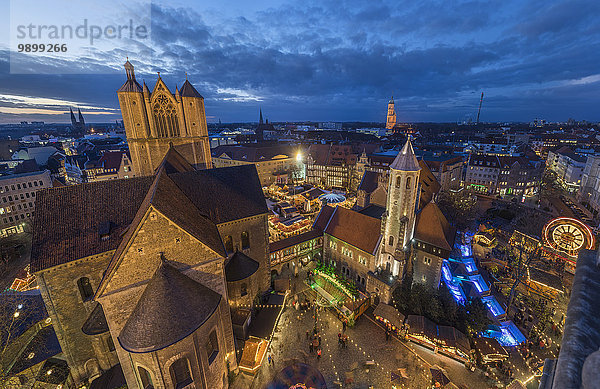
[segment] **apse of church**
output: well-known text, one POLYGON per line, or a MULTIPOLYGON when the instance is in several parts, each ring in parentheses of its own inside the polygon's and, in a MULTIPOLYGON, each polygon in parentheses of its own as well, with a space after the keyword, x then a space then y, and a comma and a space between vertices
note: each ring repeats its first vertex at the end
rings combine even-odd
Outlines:
POLYGON ((203 98, 186 78, 180 89, 176 87, 175 94, 171 93, 159 74, 157 81, 151 92, 146 84, 140 85, 136 79, 133 65, 128 60, 124 66, 126 71, 127 79, 117 92, 135 174, 139 176, 145 176, 152 175, 163 159, 169 148, 173 147, 197 168, 203 169, 212 167, 210 149, 203 98))

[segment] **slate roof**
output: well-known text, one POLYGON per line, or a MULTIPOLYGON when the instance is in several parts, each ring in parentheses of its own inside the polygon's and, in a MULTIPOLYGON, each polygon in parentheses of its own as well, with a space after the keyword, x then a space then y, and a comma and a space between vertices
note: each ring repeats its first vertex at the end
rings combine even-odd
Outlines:
POLYGON ((429 203, 440 190, 441 186, 431 171, 426 163, 422 160, 419 160, 419 165, 421 169, 419 176, 419 181, 421 192, 419 198, 419 208, 423 208, 427 203, 429 203))
POLYGON ((322 236, 323 232, 319 230, 314 229, 300 234, 294 235, 284 239, 270 243, 269 246, 270 253, 273 253, 289 247, 291 247, 301 243, 306 242, 319 237, 322 236))
POLYGON ((364 251, 371 254, 375 253, 380 237, 381 225, 381 221, 377 219, 343 207, 337 206, 324 232, 364 251))
POLYGON ((386 208, 375 204, 371 204, 366 207, 358 211, 360 213, 374 218, 381 219, 386 210, 386 208))
POLYGON ((362 190, 368 193, 372 193, 378 186, 379 173, 374 171, 367 170, 364 173, 358 188, 358 190, 362 190))
POLYGON ((255 165, 243 165, 237 166, 180 173, 176 173, 169 176, 181 190, 202 213, 208 215, 211 220, 218 224, 266 213, 268 212, 265 199, 261 187, 255 165))
POLYGON ((180 90, 180 96, 183 97, 195 97, 204 99, 203 98, 203 97, 194 87, 190 82, 186 79, 182 86, 180 90))
POLYGON ((417 216, 415 231, 415 239, 419 240, 445 250, 451 251, 453 246, 456 232, 455 228, 451 226, 435 202, 431 201, 421 210, 417 216))
POLYGON ((141 297, 118 337, 120 345, 129 352, 142 353, 156 351, 169 346, 187 337, 199 328, 205 321, 209 319, 218 307, 221 300, 221 295, 182 273, 177 269, 165 261, 163 261, 147 285, 141 297))
POLYGON ((403 171, 420 171, 420 166, 415 155, 411 142, 410 137, 409 138, 402 149, 398 154, 394 160, 390 165, 390 168, 393 169, 403 171))
POLYGON ((250 162, 258 162, 271 160, 274 157, 280 155, 285 155, 288 157, 294 157, 298 152, 297 147, 288 145, 259 145, 255 146, 251 145, 221 145, 212 149, 211 152, 212 156, 216 158, 220 157, 224 154, 232 160, 250 162))
POLYGON ((87 335, 96 335, 104 333, 108 331, 109 329, 105 315, 101 304, 98 302, 86 320, 82 327, 82 332, 87 335))
POLYGON ((233 282, 242 280, 247 278, 256 273, 259 267, 259 263, 242 252, 238 251, 226 262, 225 267, 226 282, 233 282))
POLYGON ((214 225, 266 213, 268 212, 255 166, 248 165, 206 170, 188 170, 190 165, 183 162, 177 152, 173 150, 163 166, 160 180, 153 186, 156 177, 151 176, 99 182, 41 190, 36 197, 36 216, 33 222, 31 265, 33 273, 81 258, 117 249, 132 222, 145 201, 159 208, 189 233, 197 237, 203 236, 200 240, 219 253, 225 252, 214 225), (102 240, 99 230, 108 223, 111 233, 102 240), (150 192, 151 186, 158 195, 154 197, 150 192))

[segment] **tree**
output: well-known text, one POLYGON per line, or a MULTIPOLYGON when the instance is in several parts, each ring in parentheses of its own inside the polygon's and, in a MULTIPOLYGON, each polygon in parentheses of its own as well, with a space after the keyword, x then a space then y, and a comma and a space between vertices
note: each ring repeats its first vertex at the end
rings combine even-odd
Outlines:
POLYGON ((459 192, 449 191, 444 191, 440 192, 436 201, 441 211, 454 226, 460 230, 464 230, 470 227, 473 223, 475 219, 477 199, 468 192, 469 191, 463 190, 459 192))

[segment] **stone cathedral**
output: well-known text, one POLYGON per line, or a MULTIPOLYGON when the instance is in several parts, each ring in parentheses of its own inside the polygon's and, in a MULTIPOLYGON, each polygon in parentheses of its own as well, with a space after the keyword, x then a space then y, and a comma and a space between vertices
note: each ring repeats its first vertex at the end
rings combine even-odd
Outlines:
POLYGON ((154 174, 155 170, 161 162, 168 149, 173 146, 196 168, 204 169, 212 167, 209 141, 204 104, 204 99, 187 79, 179 90, 176 86, 175 94, 171 93, 160 76, 151 93, 144 81, 143 88, 136 80, 133 66, 128 60, 124 66, 126 71, 127 79, 117 93, 134 168, 135 175, 146 176, 154 174))
POLYGON ((153 93, 136 82, 132 64, 126 62, 127 80, 118 92, 133 160, 137 170, 137 177, 52 188, 38 192, 32 236, 31 268, 35 275, 54 329, 69 366, 72 383, 78 388, 122 371, 128 388, 181 389, 220 389, 228 387, 227 372, 238 369, 230 311, 240 305, 251 305, 254 299, 269 288, 268 212, 255 164, 205 170, 211 165, 202 97, 187 80, 173 97, 159 77, 153 93))

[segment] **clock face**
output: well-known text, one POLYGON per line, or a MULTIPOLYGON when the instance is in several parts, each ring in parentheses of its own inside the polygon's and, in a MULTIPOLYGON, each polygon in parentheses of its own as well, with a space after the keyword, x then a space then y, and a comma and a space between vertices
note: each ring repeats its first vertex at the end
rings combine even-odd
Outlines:
POLYGON ((593 246, 593 236, 588 226, 576 219, 568 218, 556 218, 545 225, 543 234, 545 243, 555 250, 563 252, 575 258, 581 249, 591 249, 593 246))

